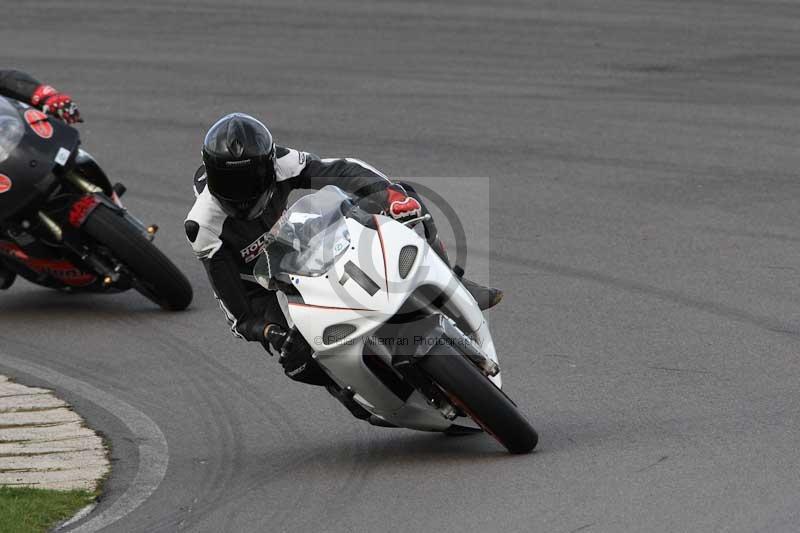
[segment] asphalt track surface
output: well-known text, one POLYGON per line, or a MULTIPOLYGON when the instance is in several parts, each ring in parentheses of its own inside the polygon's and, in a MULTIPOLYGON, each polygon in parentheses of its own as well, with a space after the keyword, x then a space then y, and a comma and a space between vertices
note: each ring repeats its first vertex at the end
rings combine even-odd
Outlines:
MULTIPOLYGON (((112 440, 115 469, 94 518, 137 490, 143 503, 112 524, 108 531, 588 531, 796 531, 800 522, 800 469, 797 462, 800 365, 799 208, 800 6, 793 2, 705 1, 423 2, 287 1, 268 6, 261 2, 155 1, 5 2, 0 27, 0 64, 23 68, 72 93, 84 111, 83 141, 110 174, 128 185, 127 205, 141 218, 161 225, 157 242, 189 275, 197 294, 190 312, 165 314, 138 295, 70 297, 21 282, 0 297, 0 369, 33 384, 52 385, 112 440), (505 302, 489 313, 508 389, 541 433, 536 454, 510 457, 485 435, 456 439, 409 431, 374 428, 352 418, 323 392, 288 381, 261 349, 231 338, 182 233, 182 220, 192 201, 190 185, 204 131, 219 115, 236 109, 268 120, 279 142, 328 156, 359 156, 395 176, 490 176, 490 229, 470 242, 470 259, 492 275, 474 275, 507 290, 505 302)), ((467 189, 450 188, 450 198, 470 221, 469 205, 487 201, 467 189)))

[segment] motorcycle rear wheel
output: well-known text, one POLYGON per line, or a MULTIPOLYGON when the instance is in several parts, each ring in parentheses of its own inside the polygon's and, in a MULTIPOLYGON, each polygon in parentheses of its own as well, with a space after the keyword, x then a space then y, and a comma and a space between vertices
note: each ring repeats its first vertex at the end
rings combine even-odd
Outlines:
POLYGON ((136 228, 122 217, 106 206, 98 205, 85 221, 83 228, 85 232, 99 243, 108 248, 117 260, 124 264, 136 278, 135 288, 147 298, 166 310, 179 311, 187 308, 193 299, 193 290, 188 280, 178 268, 136 228))
POLYGON ((443 390, 454 404, 468 414, 471 418, 510 452, 516 454, 530 453, 538 443, 538 434, 508 397, 480 372, 475 365, 451 346, 444 345, 435 347, 428 356, 419 363, 424 372, 443 390))

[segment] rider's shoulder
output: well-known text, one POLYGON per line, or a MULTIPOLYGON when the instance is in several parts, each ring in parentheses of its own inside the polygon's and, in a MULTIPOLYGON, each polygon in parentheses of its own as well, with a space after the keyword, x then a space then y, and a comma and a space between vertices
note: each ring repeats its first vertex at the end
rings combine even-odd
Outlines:
POLYGON ((199 224, 208 227, 209 229, 218 230, 221 234, 222 226, 227 216, 219 203, 210 192, 206 185, 207 178, 204 165, 201 165, 195 173, 193 186, 195 197, 195 202, 187 217, 188 220, 194 220, 199 224))
POLYGON ((193 206, 189 212, 184 223, 186 234, 195 252, 199 258, 210 258, 222 245, 222 231, 227 216, 215 198, 209 192, 205 187, 197 196, 193 206))
POLYGON ((199 224, 214 230, 218 230, 221 234, 222 227, 227 216, 219 203, 210 193, 205 187, 196 197, 193 205, 187 216, 187 220, 194 220, 199 224))
POLYGON ((286 147, 276 145, 275 150, 275 173, 277 181, 284 181, 299 176, 306 167, 309 161, 317 158, 313 154, 286 147))

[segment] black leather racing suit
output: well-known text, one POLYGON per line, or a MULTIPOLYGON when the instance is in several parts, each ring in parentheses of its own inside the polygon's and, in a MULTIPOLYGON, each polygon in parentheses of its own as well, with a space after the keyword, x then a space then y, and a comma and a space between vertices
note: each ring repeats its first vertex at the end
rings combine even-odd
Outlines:
POLYGON ((43 84, 28 74, 17 70, 0 70, 0 95, 15 99, 30 104, 34 91, 43 84))
POLYGON ((332 159, 321 159, 312 154, 278 146, 276 150, 275 169, 277 189, 264 213, 256 219, 248 221, 228 217, 206 187, 204 167, 200 167, 195 175, 194 184, 196 200, 185 222, 186 233, 196 255, 204 265, 219 303, 229 322, 234 335, 252 341, 264 341, 263 332, 267 324, 276 323, 286 327, 286 321, 274 292, 266 291, 255 282, 252 272, 255 261, 265 246, 268 232, 286 208, 289 194, 293 189, 319 189, 327 185, 335 185, 360 197, 383 192, 391 183, 382 173, 362 161, 348 158, 332 159))

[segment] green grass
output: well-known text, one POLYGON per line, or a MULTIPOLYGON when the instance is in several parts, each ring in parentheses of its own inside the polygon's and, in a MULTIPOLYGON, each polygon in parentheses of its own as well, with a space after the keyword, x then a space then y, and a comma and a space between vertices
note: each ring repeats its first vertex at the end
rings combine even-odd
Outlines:
POLYGON ((18 488, 0 487, 0 533, 37 533, 46 531, 57 523, 74 515, 77 511, 96 500, 96 494, 88 491, 60 491, 26 488, 18 488))

